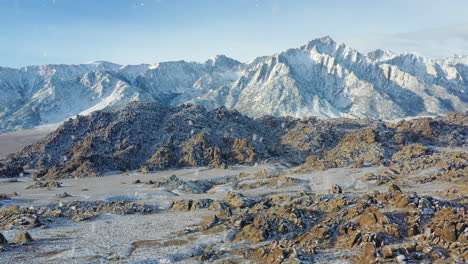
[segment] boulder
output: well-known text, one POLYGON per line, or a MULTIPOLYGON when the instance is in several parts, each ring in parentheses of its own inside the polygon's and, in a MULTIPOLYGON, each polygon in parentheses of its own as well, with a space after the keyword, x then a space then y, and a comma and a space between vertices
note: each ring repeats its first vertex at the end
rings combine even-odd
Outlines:
POLYGON ((369 206, 371 207, 367 208, 358 221, 361 227, 371 230, 377 228, 382 227, 382 225, 390 223, 387 217, 381 213, 378 209, 373 206, 369 206))
POLYGON ((342 187, 336 184, 334 184, 331 189, 331 192, 335 194, 339 194, 343 193, 342 187))
POLYGON ((31 236, 28 232, 22 231, 24 232, 20 232, 15 238, 15 242, 20 243, 25 243, 33 241, 32 237, 31 236))
POLYGON ((392 249, 390 247, 386 246, 385 246, 383 247, 382 248, 382 257, 385 258, 392 258, 393 256, 392 249))
POLYGON ((366 243, 360 256, 361 263, 372 264, 377 263, 376 255, 377 256, 375 245, 374 247, 373 243, 366 243))

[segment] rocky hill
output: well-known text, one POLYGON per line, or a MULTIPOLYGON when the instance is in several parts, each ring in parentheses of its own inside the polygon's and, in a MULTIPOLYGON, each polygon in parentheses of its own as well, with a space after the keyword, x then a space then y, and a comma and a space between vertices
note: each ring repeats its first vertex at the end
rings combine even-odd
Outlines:
POLYGON ((389 165, 393 154, 416 142, 434 146, 465 146, 468 142, 468 115, 464 113, 450 113, 444 117, 416 119, 391 123, 369 119, 347 119, 343 118, 324 120, 313 118, 296 119, 292 118, 267 116, 260 118, 252 118, 222 107, 212 110, 196 105, 171 106, 154 101, 131 103, 123 109, 110 111, 98 111, 86 116, 81 116, 67 121, 43 140, 24 148, 21 152, 9 156, 7 160, 0 161, 0 176, 16 176, 25 168, 38 169, 33 177, 57 178, 70 177, 85 177, 116 170, 123 171, 139 169, 144 172, 176 167, 197 166, 224 167, 235 164, 252 164, 273 159, 296 165, 302 164, 303 168, 323 168, 353 166, 364 166, 382 164, 389 165))
POLYGON ((18 69, 0 67, 0 132, 32 127, 43 124, 59 122, 78 114, 84 115, 97 110, 121 108, 131 101, 156 100, 168 105, 187 103, 201 104, 209 110, 224 106, 229 109, 235 109, 251 117, 259 117, 264 115, 301 117, 312 116, 323 118, 343 117, 356 118, 368 117, 388 120, 413 116, 438 115, 453 111, 466 111, 468 107, 468 57, 452 57, 441 60, 433 60, 409 53, 399 54, 378 50, 365 55, 328 37, 313 40, 301 47, 286 50, 271 56, 260 57, 249 63, 242 63, 224 56, 217 56, 202 63, 180 61, 159 63, 151 65, 120 65, 107 62, 96 62, 78 65, 51 65, 31 66, 18 69))

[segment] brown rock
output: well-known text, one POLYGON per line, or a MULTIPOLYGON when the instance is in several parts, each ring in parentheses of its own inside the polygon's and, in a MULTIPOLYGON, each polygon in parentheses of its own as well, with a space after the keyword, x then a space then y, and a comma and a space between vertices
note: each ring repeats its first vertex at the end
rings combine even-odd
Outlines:
POLYGON ((242 208, 250 206, 252 204, 250 200, 246 199, 242 194, 238 193, 229 192, 224 198, 224 201, 231 206, 235 208, 242 208))
POLYGON ((248 140, 243 138, 238 138, 234 140, 232 147, 232 153, 233 157, 237 162, 241 164, 244 163, 253 163, 256 159, 256 155, 255 148, 252 143, 248 140))
POLYGON ((384 224, 388 224, 389 222, 388 218, 381 213, 378 209, 373 206, 369 206, 363 214, 359 219, 358 221, 361 227, 369 229, 371 229, 382 226, 384 224))
POLYGON ((342 187, 336 184, 335 183, 332 187, 331 192, 332 190, 332 193, 336 194, 340 194, 344 191, 342 191, 342 187))
POLYGON ((301 169, 304 170, 310 170, 308 169, 314 170, 318 170, 323 171, 330 168, 335 168, 336 166, 336 164, 334 162, 326 160, 322 160, 319 156, 314 155, 310 155, 312 156, 307 157, 306 162, 301 165, 301 169))
POLYGON ((407 146, 406 146, 392 156, 393 161, 394 160, 402 160, 411 159, 425 155, 429 152, 427 148, 426 148, 420 144, 412 144, 407 146))
POLYGON ((455 225, 448 223, 444 223, 444 224, 442 227, 441 237, 445 240, 453 242, 457 240, 457 233, 455 227, 455 225))
POLYGON ((382 254, 383 258, 392 258, 393 256, 393 254, 391 248, 387 246, 384 246, 382 249, 382 254))
POLYGON ((193 200, 181 200, 176 202, 171 206, 171 210, 178 211, 188 211, 192 208, 193 202, 193 200))
POLYGON ((145 165, 146 166, 141 167, 140 170, 141 173, 149 173, 151 172, 151 168, 150 167, 145 165))
POLYGON ((359 159, 361 160, 357 160, 355 163, 351 164, 351 168, 361 168, 365 165, 363 160, 359 159))
POLYGON ((32 189, 43 188, 48 189, 57 188, 61 187, 61 182, 55 181, 35 181, 34 184, 27 187, 25 188, 28 189, 32 189))
POLYGON ((375 246, 371 243, 366 243, 360 257, 360 261, 361 259, 362 263, 371 264, 377 263, 376 256, 377 256, 375 246))
POLYGON ((327 237, 330 235, 330 231, 328 226, 323 225, 319 224, 319 225, 314 226, 310 231, 313 235, 319 239, 322 239, 327 237))
POLYGON ((281 260, 285 258, 287 254, 286 253, 284 248, 278 246, 278 247, 273 248, 269 253, 266 259, 267 262, 270 263, 278 263, 278 260, 281 260))
POLYGON ((244 226, 242 230, 236 235, 235 240, 236 241, 250 240, 251 242, 256 243, 263 241, 264 241, 267 237, 264 231, 266 229, 259 227, 258 227, 253 224, 249 224, 249 225, 244 226))
POLYGON ((428 254, 432 252, 433 248, 430 246, 424 246, 422 251, 424 252, 422 253, 428 254))
POLYGON ((409 198, 404 195, 400 194, 396 194, 394 198, 392 200, 393 205, 400 208, 406 208, 410 203, 409 198))
POLYGON ((208 209, 211 210, 217 210, 215 211, 224 210, 228 208, 228 207, 226 203, 218 201, 214 201, 209 205, 208 209))
POLYGON ((425 227, 435 231, 434 232, 435 238, 433 237, 427 239, 433 239, 432 243, 436 244, 440 242, 454 242, 458 240, 461 242, 465 239, 464 236, 466 235, 460 235, 463 233, 466 226, 466 210, 455 210, 452 208, 444 208, 437 212, 434 217, 428 225, 425 227))
POLYGON ((80 222, 88 220, 90 220, 92 216, 84 215, 79 215, 72 217, 72 219, 71 220, 75 222, 80 222))
POLYGON ((25 231, 21 232, 16 236, 15 241, 15 242, 20 243, 25 243, 33 241, 32 237, 31 236, 28 232, 23 232, 25 231))
POLYGON ((419 234, 419 230, 418 225, 415 224, 411 225, 408 229, 408 236, 414 236, 418 234, 419 234))
POLYGON ((401 194, 402 192, 401 188, 395 184, 392 184, 389 188, 389 192, 395 195, 401 194))
POLYGON ((20 212, 22 210, 18 207, 20 206, 14 205, 13 205, 9 207, 8 210, 9 213, 12 214, 20 212))

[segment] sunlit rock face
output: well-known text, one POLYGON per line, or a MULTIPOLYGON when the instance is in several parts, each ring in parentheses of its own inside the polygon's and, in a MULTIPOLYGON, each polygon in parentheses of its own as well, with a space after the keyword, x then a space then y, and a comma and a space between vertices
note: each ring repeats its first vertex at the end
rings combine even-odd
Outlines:
POLYGON ((31 66, 18 69, 0 68, 0 131, 13 130, 62 121, 78 114, 87 114, 97 110, 121 108, 129 102, 143 100, 157 100, 168 105, 177 105, 183 103, 193 103, 202 105, 209 109, 224 106, 252 117, 267 115, 301 117, 314 115, 321 118, 342 117, 359 118, 368 117, 386 120, 416 116, 443 114, 452 111, 466 111, 468 107, 468 57, 457 56, 439 60, 433 60, 408 53, 399 54, 378 50, 365 55, 328 37, 313 40, 299 48, 290 49, 267 57, 260 57, 248 63, 242 63, 224 56, 217 56, 202 63, 179 61, 145 65, 119 65, 107 62, 99 62, 77 65, 51 65, 31 66))

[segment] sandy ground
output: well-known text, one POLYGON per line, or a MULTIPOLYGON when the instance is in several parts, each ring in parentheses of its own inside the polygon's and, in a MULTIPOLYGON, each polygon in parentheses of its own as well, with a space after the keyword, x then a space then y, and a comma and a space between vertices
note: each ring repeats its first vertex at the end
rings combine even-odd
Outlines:
POLYGON ((43 138, 48 134, 57 128, 60 124, 52 124, 48 125, 40 126, 39 127, 32 129, 18 131, 0 134, 0 159, 4 157, 9 154, 14 153, 21 150, 25 146, 34 143, 39 140, 43 138))

